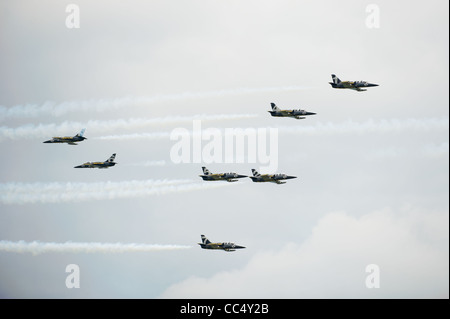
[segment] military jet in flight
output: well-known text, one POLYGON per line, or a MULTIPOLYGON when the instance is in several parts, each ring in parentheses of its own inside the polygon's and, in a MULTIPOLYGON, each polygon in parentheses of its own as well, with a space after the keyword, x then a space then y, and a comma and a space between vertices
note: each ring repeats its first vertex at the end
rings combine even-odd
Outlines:
POLYGON ((202 168, 204 175, 199 175, 203 180, 208 181, 218 181, 222 180, 229 182, 234 182, 238 181, 239 177, 240 178, 248 177, 245 175, 240 175, 236 173, 220 173, 212 174, 206 167, 202 167, 202 168))
POLYGON ((204 249, 216 249, 216 250, 220 249, 229 252, 235 251, 237 249, 241 249, 246 248, 246 247, 235 245, 237 244, 231 243, 212 243, 204 236, 206 235, 201 235, 202 243, 197 243, 204 249))
POLYGON ((106 169, 117 164, 114 161, 116 154, 115 152, 110 158, 103 162, 87 162, 81 165, 73 167, 76 168, 93 168, 106 169))
POLYGON ((85 131, 84 127, 78 134, 72 137, 54 137, 50 140, 42 142, 45 143, 66 143, 69 145, 79 145, 74 142, 80 142, 88 138, 84 137, 83 136, 85 131))
POLYGON ((378 84, 375 84, 369 83, 365 81, 341 81, 335 74, 331 74, 333 82, 329 82, 329 83, 333 88, 344 89, 352 89, 360 92, 362 91, 366 91, 368 90, 364 88, 378 86, 378 84))
POLYGON ((279 184, 283 184, 287 183, 282 181, 283 180, 298 178, 295 176, 289 176, 285 174, 264 174, 262 175, 259 173, 254 169, 252 169, 253 176, 250 176, 253 182, 271 182, 279 184))
POLYGON ((289 117, 297 119, 305 119, 305 116, 312 115, 316 115, 316 113, 310 112, 306 112, 308 111, 297 109, 299 110, 282 110, 278 108, 275 104, 276 103, 271 103, 272 111, 268 111, 272 116, 277 117, 289 117))

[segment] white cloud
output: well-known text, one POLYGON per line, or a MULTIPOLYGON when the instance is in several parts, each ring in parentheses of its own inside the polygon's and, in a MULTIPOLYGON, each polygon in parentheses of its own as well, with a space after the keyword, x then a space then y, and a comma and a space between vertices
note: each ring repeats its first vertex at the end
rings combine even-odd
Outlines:
POLYGON ((244 268, 217 273, 210 278, 191 277, 166 289, 161 297, 166 298, 409 298, 448 298, 448 213, 432 213, 404 207, 399 213, 389 209, 369 213, 357 219, 342 212, 330 213, 323 217, 314 228, 310 237, 302 243, 288 243, 279 251, 262 252, 255 254, 244 268), (364 271, 369 264, 377 264, 380 268, 380 288, 368 289, 365 284, 366 277, 370 274, 364 271))

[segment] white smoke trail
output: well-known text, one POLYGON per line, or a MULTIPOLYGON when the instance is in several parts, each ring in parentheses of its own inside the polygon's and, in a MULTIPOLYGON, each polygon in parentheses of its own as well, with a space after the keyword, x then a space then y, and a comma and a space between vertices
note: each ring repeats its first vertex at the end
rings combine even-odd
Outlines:
MULTIPOLYGON (((279 126, 273 127, 266 127, 267 129, 272 128, 278 129, 278 133, 291 134, 304 134, 308 135, 331 134, 366 133, 377 133, 413 130, 414 131, 449 130, 449 118, 429 118, 427 119, 394 119, 374 121, 376 120, 370 120, 363 122, 346 121, 341 123, 334 123, 330 122, 324 123, 319 122, 313 125, 279 126)), ((147 139, 151 140, 169 138, 172 132, 168 131, 158 131, 160 132, 140 133, 100 136, 95 139, 103 140, 120 140, 147 139)), ((233 128, 220 130, 224 135, 229 134, 236 135, 239 129, 233 128)), ((191 137, 196 134, 204 135, 208 133, 208 129, 204 129, 195 133, 191 130, 187 132, 191 137)), ((257 131, 259 128, 252 128, 257 131)))
POLYGON ((139 162, 135 163, 125 164, 127 166, 131 166, 146 167, 163 166, 167 165, 166 164, 166 161, 162 160, 157 160, 159 161, 149 161, 139 162))
POLYGON ((34 255, 45 253, 118 253, 141 252, 145 252, 162 251, 188 249, 192 246, 178 245, 143 244, 132 243, 128 244, 120 243, 79 242, 68 242, 62 243, 46 242, 32 241, 34 242, 17 241, 17 242, 1 240, 0 243, 0 252, 26 253, 30 253, 34 255))
POLYGON ((165 131, 167 132, 161 131, 160 132, 144 133, 122 134, 113 135, 109 135, 97 137, 94 139, 105 140, 125 140, 144 139, 148 140, 163 139, 169 139, 171 132, 165 131))
POLYGON ((83 123, 79 122, 72 122, 66 121, 58 125, 53 123, 51 124, 29 124, 14 128, 4 126, 0 127, 0 141, 5 139, 34 138, 41 138, 54 136, 62 134, 70 134, 74 135, 79 132, 82 128, 89 128, 89 133, 94 133, 122 129, 134 129, 152 125, 160 125, 177 124, 187 122, 191 122, 195 120, 210 121, 219 120, 230 120, 254 118, 258 116, 257 114, 198 114, 190 116, 171 116, 155 118, 132 118, 127 120, 121 119, 104 121, 96 120, 92 120, 83 123))
POLYGON ((222 184, 216 183, 199 183, 188 180, 151 180, 135 181, 108 182, 92 183, 60 183, 56 182, 50 183, 6 183, 0 184, 0 203, 5 204, 22 204, 76 202, 84 201, 135 198, 150 196, 164 195, 174 193, 202 190, 226 186, 227 183, 222 184))
POLYGON ((367 121, 358 123, 350 120, 342 123, 334 123, 330 122, 326 123, 318 123, 314 125, 284 126, 277 127, 280 133, 298 133, 311 135, 322 134, 337 134, 360 133, 374 133, 397 132, 410 130, 415 131, 448 130, 449 128, 449 118, 435 118, 411 119, 384 119, 376 121, 371 119, 367 121))
POLYGON ((44 115, 58 117, 70 112, 95 112, 99 113, 107 110, 112 111, 130 107, 146 105, 160 102, 184 100, 187 99, 199 99, 220 97, 269 92, 297 91, 298 90, 307 89, 307 87, 293 86, 287 86, 285 87, 246 88, 202 92, 188 92, 180 94, 160 95, 145 97, 125 97, 121 98, 63 102, 58 104, 53 102, 46 102, 41 105, 35 104, 18 105, 11 107, 0 106, 0 121, 11 118, 36 117, 44 115))

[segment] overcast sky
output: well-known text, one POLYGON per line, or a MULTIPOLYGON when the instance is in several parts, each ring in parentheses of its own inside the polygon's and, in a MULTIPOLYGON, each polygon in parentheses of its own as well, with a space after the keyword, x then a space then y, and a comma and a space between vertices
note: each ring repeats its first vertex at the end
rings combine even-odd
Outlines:
POLYGON ((0 298, 449 298, 449 31, 448 1, 218 1, 84 1, 0 1, 0 298), (198 162, 176 163, 170 153, 178 141, 169 139, 176 128, 186 131, 193 146, 198 119, 202 129, 214 128, 224 143, 226 129, 277 130, 276 147, 270 148, 277 165, 273 172, 297 176, 283 185, 253 182, 247 178, 235 183, 201 181, 202 165, 214 172, 235 172, 246 175, 265 166, 260 157, 252 164, 247 153, 241 163, 235 154, 223 154, 219 163, 198 162), (381 85, 364 92, 331 89, 331 73, 343 80, 364 80, 381 85), (203 250, 197 245, 203 233, 212 241, 232 241, 247 248, 233 253, 203 250), (299 108, 318 113, 303 120, 270 117, 270 102, 287 109, 299 108), (87 139, 77 146, 41 143, 55 136, 73 136, 84 127, 87 139), (107 170, 72 168, 85 162, 106 160, 115 152, 117 165, 107 170), (66 267, 69 263, 80 266, 80 288, 66 288, 66 267), (80 9, 80 28, 68 28, 66 7, 73 2, 80 9), (367 288, 367 265, 378 265, 380 288, 367 288))

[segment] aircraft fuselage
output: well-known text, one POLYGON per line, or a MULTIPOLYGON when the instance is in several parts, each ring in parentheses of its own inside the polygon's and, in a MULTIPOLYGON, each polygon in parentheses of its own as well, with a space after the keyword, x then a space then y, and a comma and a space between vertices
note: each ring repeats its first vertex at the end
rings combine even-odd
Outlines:
POLYGON ((245 175, 241 175, 234 173, 219 173, 215 174, 211 174, 203 175, 198 175, 205 181, 223 181, 234 182, 238 181, 239 177, 240 178, 248 177, 245 175))
POLYGON ((204 249, 211 249, 229 251, 234 251, 237 249, 244 249, 245 247, 237 245, 233 243, 211 243, 207 244, 199 243, 200 247, 204 249))
POLYGON ((73 167, 75 168, 108 168, 116 165, 116 163, 112 162, 87 162, 81 165, 73 167))
POLYGON ((283 182, 283 180, 287 180, 297 178, 296 176, 289 176, 285 174, 263 174, 265 175, 248 176, 253 180, 251 181, 259 183, 264 182, 270 182, 278 184, 284 184, 287 182, 283 182))
POLYGON ((70 145, 79 145, 75 143, 78 142, 80 142, 86 139, 88 139, 87 138, 80 136, 77 136, 73 137, 54 137, 50 140, 42 142, 45 143, 66 143, 70 145))
POLYGON ((314 115, 316 115, 316 113, 310 112, 308 112, 304 110, 282 110, 280 111, 267 111, 274 117, 289 117, 299 119, 305 119, 305 116, 314 115))

